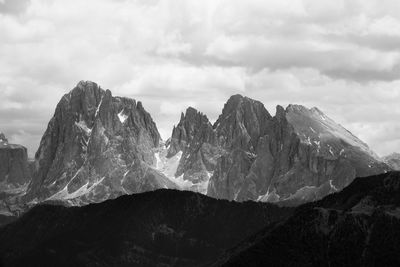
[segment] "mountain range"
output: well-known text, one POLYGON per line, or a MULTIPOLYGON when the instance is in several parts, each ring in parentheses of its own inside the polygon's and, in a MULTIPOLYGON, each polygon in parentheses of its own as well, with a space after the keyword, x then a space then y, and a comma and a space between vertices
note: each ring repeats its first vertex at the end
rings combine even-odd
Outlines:
POLYGON ((82 81, 61 98, 42 138, 34 159, 28 160, 26 147, 10 144, 4 134, 0 134, 0 266, 305 266, 400 266, 400 172, 393 171, 400 166, 398 153, 381 159, 363 142, 316 107, 310 109, 300 105, 277 106, 275 115, 271 115, 262 102, 240 95, 233 95, 226 102, 217 120, 213 124, 205 114, 192 107, 187 108, 173 128, 170 139, 162 140, 155 123, 142 102, 123 97, 113 96, 111 92, 90 81, 82 81))
POLYGON ((7 153, 0 158, 2 162, 13 162, 6 170, 0 170, 2 187, 15 189, 16 194, 2 196, 0 202, 3 214, 17 214, 40 202, 62 202, 66 205, 83 205, 100 202, 123 195, 150 191, 162 188, 195 191, 214 198, 241 201, 251 200, 265 202, 274 202, 284 205, 295 205, 320 199, 330 193, 340 191, 356 178, 387 172, 392 169, 364 143, 317 108, 309 109, 301 105, 277 106, 275 116, 271 115, 262 103, 241 95, 234 95, 229 98, 215 123, 211 123, 205 114, 190 106, 181 116, 180 120, 173 128, 171 136, 167 141, 161 140, 156 124, 141 102, 133 99, 113 96, 110 90, 104 90, 94 82, 82 81, 68 93, 61 98, 42 138, 33 162, 26 162, 26 149, 20 146, 5 145, 7 153), (17 162, 11 153, 19 153, 17 162))

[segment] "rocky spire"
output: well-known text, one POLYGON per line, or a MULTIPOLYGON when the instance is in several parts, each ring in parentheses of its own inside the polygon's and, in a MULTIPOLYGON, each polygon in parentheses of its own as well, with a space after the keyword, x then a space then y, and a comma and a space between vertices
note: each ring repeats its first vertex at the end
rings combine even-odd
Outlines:
POLYGON ((268 129, 268 123, 271 118, 271 116, 262 103, 260 102, 238 94, 230 97, 224 107, 222 113, 214 125, 214 127, 217 131, 220 145, 230 149, 239 147, 245 150, 253 151, 257 145, 258 139, 266 133, 268 129))
POLYGON ((146 165, 152 165, 154 161, 154 148, 158 147, 160 136, 156 125, 141 103, 129 98, 113 97, 111 91, 101 89, 96 83, 88 81, 81 81, 68 93, 62 97, 43 137, 35 157, 36 165, 33 181, 28 190, 28 198, 41 200, 48 199, 77 199, 85 203, 102 200, 131 192, 139 192, 165 186, 166 178, 153 173, 143 171, 146 165), (147 180, 149 174, 152 178, 147 180))
POLYGON ((211 124, 207 116, 192 107, 188 107, 185 112, 186 113, 181 113, 181 118, 179 122, 173 129, 170 141, 170 146, 168 152, 168 157, 173 156, 180 151, 184 152, 189 145, 194 141, 198 144, 205 142, 208 143, 215 144, 216 138, 211 124))

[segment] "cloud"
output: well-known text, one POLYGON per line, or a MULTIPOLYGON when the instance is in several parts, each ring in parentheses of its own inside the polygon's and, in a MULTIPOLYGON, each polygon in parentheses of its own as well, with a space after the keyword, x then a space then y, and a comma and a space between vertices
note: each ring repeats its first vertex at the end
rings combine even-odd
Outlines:
POLYGON ((25 11, 30 2, 30 0, 1 0, 0 3, 0 13, 5 14, 9 14, 13 15, 21 13, 25 11))
POLYGON ((375 0, 334 1, 326 0, 253 0, 243 1, 221 0, 131 0, 68 0, 0 0, 0 130, 5 132, 11 140, 26 145, 32 156, 59 99, 80 80, 93 80, 116 95, 131 97, 142 101, 155 120, 164 138, 168 137, 174 124, 179 121, 180 114, 189 104, 202 111, 213 121, 217 118, 229 95, 240 93, 263 101, 272 114, 277 104, 299 103, 309 106, 317 106, 371 145, 379 154, 400 151, 400 141, 397 136, 400 94, 400 2, 396 0, 379 1, 375 0))

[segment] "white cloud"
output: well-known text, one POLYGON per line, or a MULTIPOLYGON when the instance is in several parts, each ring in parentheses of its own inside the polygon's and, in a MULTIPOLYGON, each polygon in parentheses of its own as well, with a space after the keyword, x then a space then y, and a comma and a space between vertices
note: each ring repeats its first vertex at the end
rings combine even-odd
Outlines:
POLYGON ((11 140, 27 145, 32 155, 60 97, 80 80, 92 80, 120 95, 131 97, 141 100, 152 115, 165 138, 169 135, 173 124, 177 123, 181 112, 189 105, 195 106, 215 121, 227 98, 232 94, 241 93, 263 101, 272 114, 276 104, 298 103, 318 107, 366 141, 380 154, 386 154, 395 150, 400 152, 400 138, 396 136, 400 125, 398 104, 400 100, 400 2, 396 0, 379 1, 375 0, 334 1, 328 0, 207 0, 203 1, 191 0, 89 0, 85 1, 39 0, 2 0, 0 4, 0 129, 8 134, 11 140))

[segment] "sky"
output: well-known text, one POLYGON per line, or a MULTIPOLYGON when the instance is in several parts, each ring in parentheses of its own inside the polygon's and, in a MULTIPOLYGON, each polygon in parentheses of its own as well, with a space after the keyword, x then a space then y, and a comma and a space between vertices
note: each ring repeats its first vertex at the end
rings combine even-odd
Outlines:
POLYGON ((229 96, 238 93, 262 101, 273 116, 277 105, 300 104, 310 107, 316 106, 364 141, 381 156, 400 150, 400 0, 242 0, 62 0, 0 0, 0 130, 6 134, 11 142, 26 146, 31 157, 35 152, 59 99, 81 80, 91 80, 112 91, 113 95, 129 97, 142 101, 146 110, 150 112, 164 140, 169 137, 174 124, 178 123, 182 111, 191 105, 206 114, 212 121, 216 119, 229 96))

